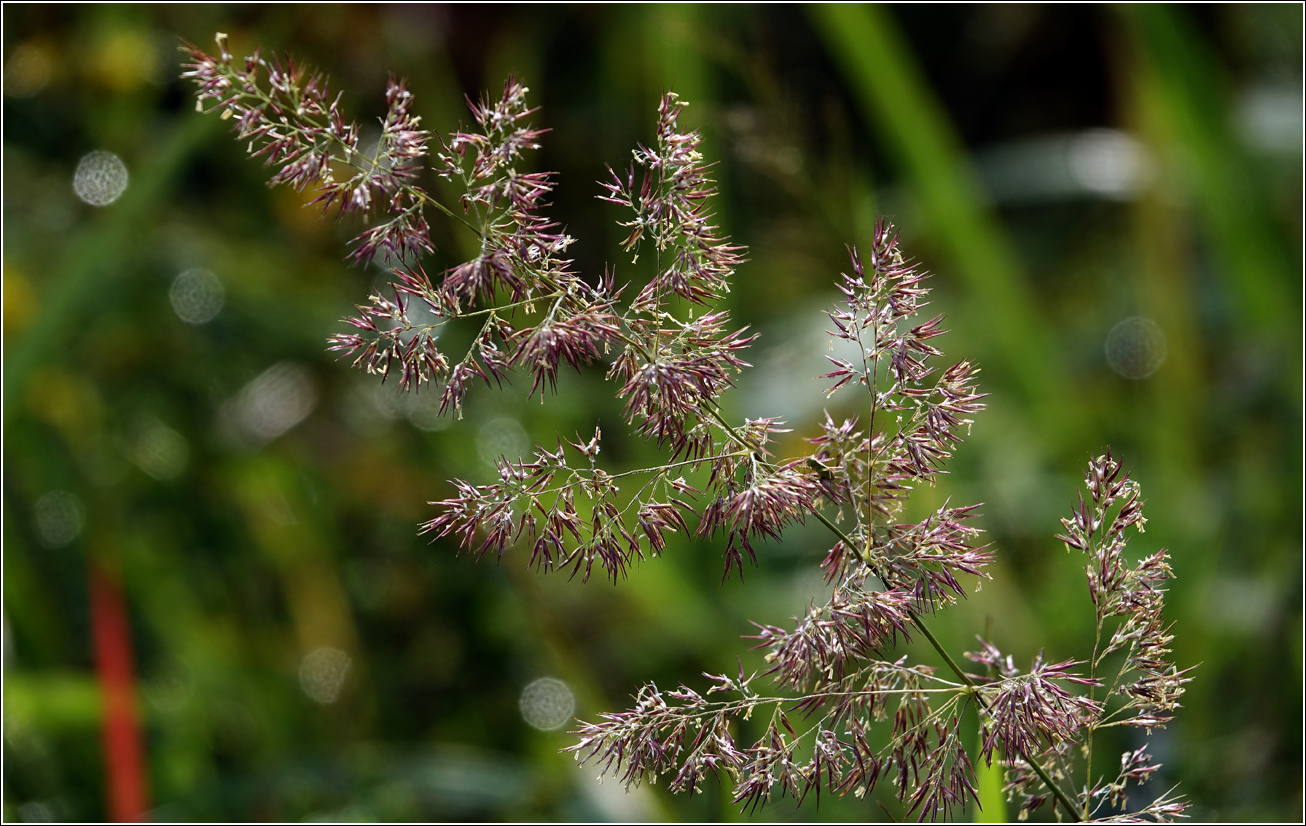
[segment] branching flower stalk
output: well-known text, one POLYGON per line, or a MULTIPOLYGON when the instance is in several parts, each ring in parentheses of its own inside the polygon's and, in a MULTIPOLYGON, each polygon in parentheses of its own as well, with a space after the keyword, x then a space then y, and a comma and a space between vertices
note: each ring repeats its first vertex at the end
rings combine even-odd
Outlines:
POLYGON ((864 253, 852 248, 828 332, 857 355, 851 361, 830 356, 829 392, 865 392, 865 421, 826 417, 808 455, 777 461, 767 447, 784 424, 768 417, 731 423, 717 401, 748 363, 741 356, 756 336, 735 328, 721 302, 745 253, 714 226, 708 203, 715 192, 698 133, 678 125, 686 104, 670 92, 660 100, 655 145, 637 147, 624 174, 610 170, 600 199, 626 209, 624 250, 636 259, 651 248, 655 274, 625 305, 612 275, 584 280, 563 256, 574 240, 542 214, 553 185, 550 173, 527 171, 526 157, 545 133, 531 126, 526 87, 510 79, 498 100, 467 101, 475 127, 443 138, 433 157, 404 82, 390 78, 377 149, 361 150, 358 126, 345 120, 323 77, 258 53, 238 63, 220 34, 216 58, 187 43, 187 73, 199 86, 199 102, 231 119, 250 153, 276 170, 271 183, 316 189, 316 203, 373 224, 353 240, 356 261, 381 257, 395 268, 391 296, 373 294, 329 347, 385 381, 394 371, 401 389, 439 388, 441 412, 457 415, 471 383, 501 384, 516 369, 532 374, 531 396, 555 389, 559 367, 606 360, 629 425, 668 451, 663 465, 617 472, 600 466, 601 432, 497 463, 498 481, 482 486, 454 479, 456 492, 420 530, 483 555, 528 545, 530 566, 589 579, 596 565, 615 583, 633 563, 663 553, 671 533, 725 534, 723 577, 756 560, 755 546, 811 515, 829 529, 835 542, 821 564, 833 594, 787 628, 760 624, 752 638, 764 653, 770 679, 791 696, 763 696, 751 686, 758 675, 711 675, 707 693, 644 686, 634 708, 582 726, 572 752, 630 786, 668 776, 671 791, 699 790, 709 774, 733 785, 735 802, 754 810, 777 788, 801 801, 813 790, 865 796, 886 779, 910 815, 946 819, 976 798, 973 764, 961 741, 962 714, 973 707, 984 729, 980 758, 1003 760, 1009 795, 1020 798, 1022 818, 1051 799, 1060 817, 1164 820, 1181 815, 1186 803, 1168 793, 1140 811, 1125 813, 1127 784, 1142 784, 1158 769, 1142 747, 1125 753, 1113 781, 1093 774, 1093 735, 1106 727, 1163 728, 1191 677, 1168 662, 1170 631, 1162 619, 1163 582, 1172 575, 1163 549, 1132 566, 1125 559, 1125 533, 1143 526, 1138 489, 1109 454, 1089 463, 1088 493, 1058 539, 1084 554, 1097 635, 1091 658, 1048 664, 1040 652, 1024 675, 988 640, 966 656, 986 673, 965 671, 929 629, 924 618, 966 596, 963 577, 988 577, 991 547, 977 544, 976 505, 945 505, 916 524, 899 521, 913 489, 933 484, 983 406, 972 362, 938 368, 942 315, 922 320, 927 275, 902 254, 894 227, 881 219, 864 253), (429 207, 477 235, 477 255, 430 278, 419 260, 434 250, 426 217, 429 207), (938 653, 957 680, 885 655, 918 632, 938 653), (419 183, 428 156, 434 173, 463 192, 453 206, 437 201, 419 183), (451 358, 439 343, 447 325, 470 329, 464 355, 451 358), (736 740, 757 711, 761 732, 751 744, 736 740))

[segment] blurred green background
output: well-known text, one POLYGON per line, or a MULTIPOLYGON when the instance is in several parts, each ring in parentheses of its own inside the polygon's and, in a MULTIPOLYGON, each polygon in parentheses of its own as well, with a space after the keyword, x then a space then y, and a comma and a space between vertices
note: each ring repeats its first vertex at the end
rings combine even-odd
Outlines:
MULTIPOLYGON (((516 73, 530 87, 547 135, 535 165, 560 173, 551 214, 568 226, 582 273, 640 277, 619 250, 618 210, 594 200, 606 162, 623 168, 636 141, 650 141, 657 95, 673 87, 687 100, 723 190, 715 209, 725 230, 750 250, 729 302, 737 318, 763 332, 739 389, 724 400, 733 417, 784 416, 797 453, 823 409, 851 416, 851 396, 828 400, 809 376, 824 372, 824 316, 849 243, 865 242, 878 212, 900 225, 906 250, 935 273, 932 310, 948 313, 947 359, 978 358, 989 403, 939 489, 920 492, 921 505, 980 501, 998 560, 983 591, 933 623, 955 651, 985 631, 1024 665, 1042 648, 1055 660, 1087 654, 1093 636, 1081 568, 1054 539, 1088 457, 1110 447, 1144 487, 1150 521, 1134 552, 1170 547, 1176 574, 1168 604, 1179 665, 1201 664, 1175 722, 1148 741, 1163 769, 1147 794, 1180 783, 1199 820, 1299 820, 1302 816, 1302 6, 558 7, 35 5, 3 7, 4 665, 4 820, 103 819, 138 804, 155 820, 740 819, 725 790, 672 799, 659 787, 628 794, 558 752, 572 737, 527 725, 522 690, 544 676, 569 685, 580 718, 625 708, 643 681, 704 687, 700 672, 759 668, 747 620, 783 625, 818 595, 827 539, 809 525, 764 548, 760 566, 721 586, 718 543, 684 539, 616 587, 527 572, 523 554, 481 562, 415 535, 454 477, 488 481, 491 457, 602 425, 611 468, 656 461, 657 451, 629 438, 601 368, 566 376, 544 406, 523 399, 529 384, 470 394, 465 420, 451 423, 330 358, 323 343, 386 273, 343 263, 355 226, 324 222, 293 192, 272 189, 217 117, 196 115, 192 87, 179 81, 179 37, 211 50, 215 31, 227 32, 237 57, 261 46, 325 69, 352 115, 374 132, 388 69, 409 78, 424 125, 444 133, 468 120, 462 101, 516 73), (143 743, 143 798, 108 803, 130 772, 102 731, 104 685, 126 684, 143 743), (79 161, 95 149, 116 153, 130 174, 125 193, 103 208, 79 201, 72 184, 79 161)), ((884 801, 775 799, 756 819, 880 819, 903 811, 884 801)), ((455 264, 467 238, 440 224, 428 270, 455 264)))

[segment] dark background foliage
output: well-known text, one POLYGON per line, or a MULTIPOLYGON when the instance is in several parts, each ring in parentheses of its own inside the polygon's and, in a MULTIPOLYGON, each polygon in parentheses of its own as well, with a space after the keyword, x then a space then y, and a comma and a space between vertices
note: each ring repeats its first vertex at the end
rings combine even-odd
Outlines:
MULTIPOLYGON (((979 500, 998 561, 982 591, 936 622, 955 651, 986 630, 1024 665, 1042 648, 1054 662, 1089 651, 1091 614, 1077 562, 1054 540, 1087 458, 1109 446, 1142 484, 1151 523, 1134 550, 1170 546, 1177 576, 1168 599, 1179 665, 1202 663, 1175 723, 1149 741, 1164 768, 1153 792, 1181 782, 1198 819, 1292 820, 1301 818, 1302 635, 1301 386, 1302 11, 1300 6, 916 6, 896 8, 609 6, 4 6, 4 819, 105 819, 115 775, 101 728, 107 640, 130 638, 151 816, 158 819, 735 818, 725 790, 672 800, 656 788, 626 796, 557 752, 571 737, 529 728, 518 711, 521 689, 543 675, 567 682, 583 718, 624 707, 643 680, 703 686, 699 673, 761 666, 743 639, 749 620, 782 625, 819 593, 823 536, 802 528, 765 547, 758 567, 719 586, 720 547, 686 539, 615 587, 526 572, 522 554, 480 564, 414 535, 454 476, 485 481, 489 456, 603 426, 610 465, 656 461, 657 451, 628 437, 601 370, 567 374, 544 406, 524 401, 525 387, 471 393, 464 421, 439 423, 324 353, 324 341, 385 272, 345 265, 346 240, 361 229, 322 221, 292 192, 264 188, 265 176, 179 79, 178 37, 206 46, 223 30, 239 57, 259 45, 323 68, 361 124, 383 113, 386 71, 410 78, 424 126, 446 133, 468 119, 461 96, 498 90, 510 72, 527 82, 548 133, 537 167, 559 172, 553 215, 568 226, 581 272, 637 280, 646 274, 618 251, 617 211, 595 200, 604 163, 624 166, 636 141, 650 141, 658 94, 676 88, 718 165, 720 224, 750 251, 730 299, 732 312, 763 333, 739 389, 724 400, 731 415, 787 417, 796 449, 822 411, 855 413, 805 378, 823 371, 823 316, 846 253, 885 212, 903 229, 905 247, 935 273, 933 309, 949 314, 948 359, 978 358, 989 403, 940 488, 919 492, 920 507, 979 500), (1165 335, 1167 359, 1149 378, 1127 379, 1111 368, 1105 342, 1119 321, 1149 317, 1165 335), (78 201, 70 184, 80 158, 97 148, 118 154, 132 175, 121 199, 100 209, 78 201), (212 321, 189 325, 173 309, 174 279, 197 267, 215 275, 224 300, 212 321), (316 702, 307 656, 327 647, 352 663, 332 703, 316 702), (117 637, 106 628, 117 592, 130 624, 117 637)), ((758 817, 844 819, 883 816, 872 801, 822 799, 820 808, 775 800, 758 817)), ((430 270, 455 264, 468 239, 441 223, 430 270)))

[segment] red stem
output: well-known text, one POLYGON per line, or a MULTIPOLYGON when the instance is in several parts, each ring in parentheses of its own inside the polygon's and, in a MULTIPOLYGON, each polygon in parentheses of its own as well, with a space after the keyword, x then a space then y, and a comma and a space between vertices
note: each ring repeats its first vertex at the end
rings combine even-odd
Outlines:
POLYGON ((148 809, 144 752, 135 699, 133 657, 127 610, 119 583, 93 562, 89 578, 94 650, 97 674, 104 700, 103 733, 108 818, 115 822, 138 822, 144 820, 148 809))

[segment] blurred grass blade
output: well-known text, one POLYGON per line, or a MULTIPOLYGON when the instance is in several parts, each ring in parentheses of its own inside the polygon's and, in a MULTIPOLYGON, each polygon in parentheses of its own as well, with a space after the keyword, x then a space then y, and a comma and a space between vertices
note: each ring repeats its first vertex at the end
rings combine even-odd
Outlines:
POLYGON ((822 4, 809 7, 813 23, 848 80, 868 122, 880 132, 889 155, 895 159, 919 202, 930 234, 946 249, 953 270, 968 285, 976 305, 971 317, 980 318, 1028 401, 1041 409, 1036 419, 1067 426, 1061 401, 1066 398, 1049 343, 1051 336, 1029 296, 1023 265, 1003 227, 986 204, 981 185, 944 110, 928 86, 889 13, 879 6, 822 4))
POLYGON ((1164 119, 1174 155, 1189 178, 1193 196, 1221 264, 1218 269, 1234 298, 1242 304, 1242 316, 1256 329, 1282 329, 1300 306, 1300 294, 1290 295, 1300 263, 1289 263, 1288 253, 1264 207, 1264 198, 1252 189, 1252 179, 1229 128, 1228 108, 1219 98, 1223 85, 1213 55, 1185 15, 1168 6, 1146 4, 1119 8, 1134 36, 1136 49, 1152 81, 1154 115, 1164 119))
POLYGON ((975 822, 984 823, 1003 823, 1009 820, 1006 810, 1006 800, 1003 790, 1004 772, 1000 762, 995 758, 990 765, 977 756, 982 752, 984 733, 982 726, 977 733, 977 746, 975 766, 979 807, 976 812, 975 822))

